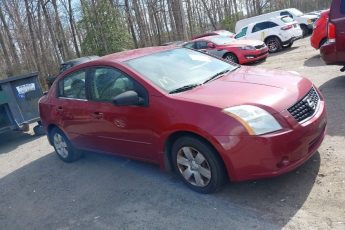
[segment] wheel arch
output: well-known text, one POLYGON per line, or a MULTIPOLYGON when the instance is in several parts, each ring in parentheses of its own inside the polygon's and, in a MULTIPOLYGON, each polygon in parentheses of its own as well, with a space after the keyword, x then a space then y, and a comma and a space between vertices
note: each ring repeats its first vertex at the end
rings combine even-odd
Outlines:
POLYGON ((187 136, 196 138, 202 141, 207 144, 210 148, 212 148, 217 155, 216 156, 222 163, 227 175, 226 175, 229 180, 229 176, 233 171, 233 167, 231 163, 230 166, 228 161, 228 165, 226 162, 215 145, 215 143, 213 143, 208 139, 202 135, 192 131, 182 130, 179 131, 176 131, 170 134, 166 139, 164 145, 164 166, 166 171, 172 172, 173 170, 173 164, 171 151, 172 147, 175 142, 175 141, 184 136, 187 136))
POLYGON ((265 45, 267 41, 267 40, 271 38, 277 38, 281 44, 282 42, 282 40, 278 37, 280 36, 274 35, 271 35, 267 36, 264 40, 265 45))
POLYGON ((51 136, 51 131, 55 128, 61 129, 55 124, 49 124, 47 127, 47 134, 48 140, 51 146, 53 144, 51 136))

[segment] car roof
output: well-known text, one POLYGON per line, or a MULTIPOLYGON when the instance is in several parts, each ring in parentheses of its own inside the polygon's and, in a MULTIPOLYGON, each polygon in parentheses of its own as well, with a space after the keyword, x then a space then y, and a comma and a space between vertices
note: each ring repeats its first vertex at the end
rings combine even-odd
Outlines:
POLYGON ((172 45, 173 46, 164 46, 152 47, 142 48, 131 50, 106 55, 100 58, 100 60, 102 60, 114 62, 125 62, 129 60, 138 58, 156 53, 176 49, 176 46, 172 45))
POLYGON ((74 64, 79 64, 92 60, 98 59, 100 57, 98 56, 86 56, 82 57, 66 61, 66 62, 61 63, 61 65, 74 64))

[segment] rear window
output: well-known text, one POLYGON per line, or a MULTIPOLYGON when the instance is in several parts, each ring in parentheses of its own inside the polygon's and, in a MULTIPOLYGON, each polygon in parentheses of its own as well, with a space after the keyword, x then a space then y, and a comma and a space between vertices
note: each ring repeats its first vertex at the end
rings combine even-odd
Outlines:
POLYGON ((341 13, 344 14, 345 14, 345 0, 341 0, 341 13))
POLYGON ((287 16, 283 17, 282 16, 281 21, 283 21, 285 23, 290 23, 294 21, 291 17, 287 16))

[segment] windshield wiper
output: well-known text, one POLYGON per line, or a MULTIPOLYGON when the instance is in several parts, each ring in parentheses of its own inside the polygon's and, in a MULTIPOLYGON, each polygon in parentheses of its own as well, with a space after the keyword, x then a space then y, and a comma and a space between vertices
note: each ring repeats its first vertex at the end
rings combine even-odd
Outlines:
POLYGON ((201 85, 202 84, 188 84, 190 85, 186 85, 179 88, 173 90, 168 93, 171 94, 172 94, 186 91, 194 88, 201 85))
POLYGON ((217 79, 221 77, 226 73, 230 71, 230 69, 226 69, 226 70, 219 72, 211 77, 202 84, 205 84, 209 82, 217 79))

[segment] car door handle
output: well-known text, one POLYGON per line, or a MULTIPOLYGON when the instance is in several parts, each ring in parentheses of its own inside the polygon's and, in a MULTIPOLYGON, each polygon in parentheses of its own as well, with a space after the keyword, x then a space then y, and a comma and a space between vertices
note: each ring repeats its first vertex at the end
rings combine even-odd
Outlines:
POLYGON ((91 113, 91 116, 95 119, 102 119, 103 117, 103 113, 97 112, 93 112, 95 113, 91 113))

